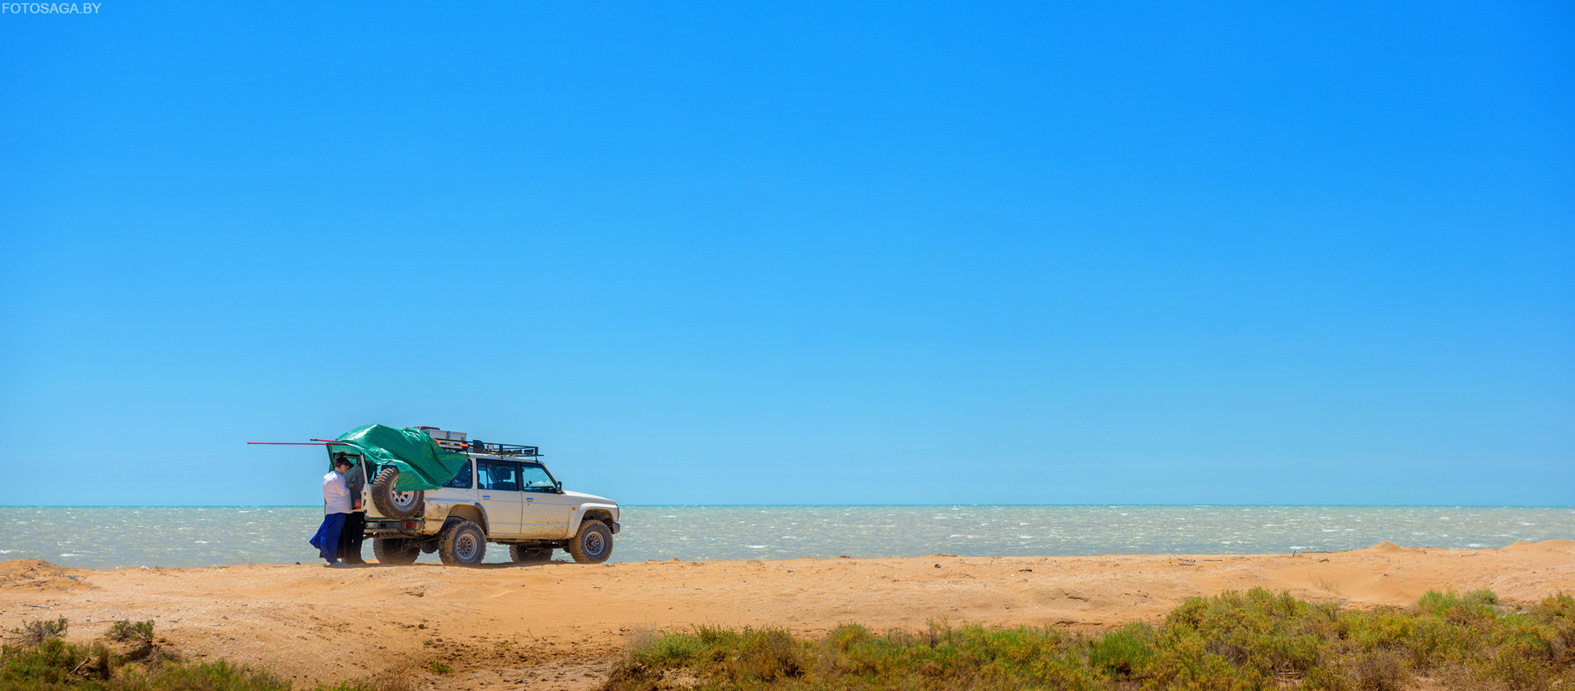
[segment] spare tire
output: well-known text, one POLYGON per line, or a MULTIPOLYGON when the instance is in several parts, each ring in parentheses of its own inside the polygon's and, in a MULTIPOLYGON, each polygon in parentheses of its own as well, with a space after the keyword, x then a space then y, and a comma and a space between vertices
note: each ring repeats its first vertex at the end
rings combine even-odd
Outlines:
POLYGON ((387 518, 400 519, 411 518, 419 512, 425 492, 419 490, 406 492, 395 491, 399 473, 396 468, 385 468, 377 476, 370 488, 372 502, 380 514, 387 518))

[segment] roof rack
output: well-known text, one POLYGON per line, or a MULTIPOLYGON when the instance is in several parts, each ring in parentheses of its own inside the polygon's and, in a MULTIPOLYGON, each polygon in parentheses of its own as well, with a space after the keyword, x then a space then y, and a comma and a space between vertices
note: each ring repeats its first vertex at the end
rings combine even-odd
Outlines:
POLYGON ((485 442, 478 439, 470 441, 470 452, 503 456, 540 457, 538 446, 532 446, 485 442))
POLYGON ((426 433, 444 450, 456 452, 465 452, 505 456, 536 457, 540 456, 538 447, 522 445, 484 442, 478 439, 469 439, 465 432, 446 431, 434 426, 418 426, 415 428, 426 433))

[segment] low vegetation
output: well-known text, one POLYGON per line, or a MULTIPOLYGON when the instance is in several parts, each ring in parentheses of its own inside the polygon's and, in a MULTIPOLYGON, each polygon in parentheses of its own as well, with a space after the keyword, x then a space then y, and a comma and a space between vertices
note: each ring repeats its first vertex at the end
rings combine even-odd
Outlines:
POLYGON ((154 644, 153 628, 154 622, 150 621, 135 622, 127 620, 121 620, 112 624, 106 635, 111 641, 134 643, 138 645, 145 645, 150 646, 154 644))
MULTIPOLYGON (((1407 688, 1454 688, 1541 691, 1575 685, 1575 598, 1560 593, 1525 609, 1504 606, 1491 591, 1427 593, 1411 608, 1359 612, 1256 589, 1187 600, 1158 625, 1136 624, 1094 635, 1031 627, 998 629, 934 622, 924 631, 873 631, 855 624, 842 625, 820 640, 797 639, 784 629, 729 629, 710 627, 650 636, 636 645, 603 686, 604 691, 655 691, 663 689, 1166 689, 1231 690, 1286 688, 1383 691, 1407 688)), ((23 622, 0 650, 0 691, 289 691, 293 685, 267 672, 222 662, 186 661, 160 646, 151 622, 115 622, 102 640, 80 645, 62 640, 69 623, 63 620, 23 622)), ((317 691, 370 691, 371 687, 346 683, 317 691)), ((441 676, 454 670, 435 661, 426 670, 441 676)))
POLYGON ((11 633, 18 635, 20 643, 27 646, 37 646, 49 640, 63 637, 68 629, 68 622, 64 617, 53 621, 41 620, 24 622, 22 626, 11 630, 11 633))
POLYGON ((1286 688, 1383 691, 1410 687, 1424 679, 1430 687, 1533 691, 1568 687, 1575 678, 1575 599, 1560 593, 1522 612, 1502 606, 1491 591, 1428 593, 1411 609, 1356 611, 1256 589, 1187 600, 1156 627, 1139 623, 1098 635, 1082 635, 1049 628, 992 629, 932 623, 928 630, 875 632, 855 624, 842 625, 820 640, 797 639, 783 629, 727 629, 706 627, 654 636, 635 647, 604 686, 605 691, 647 691, 682 688, 719 689, 1217 689, 1224 690, 1286 688))
MULTIPOLYGON (((182 662, 179 656, 158 646, 151 622, 118 621, 110 627, 105 641, 74 645, 61 639, 68 627, 66 619, 28 622, 11 631, 15 644, 0 646, 0 691, 289 691, 293 685, 264 671, 232 665, 226 662, 182 662)), ((320 687, 320 691, 369 691, 359 686, 343 685, 336 687, 320 687)))

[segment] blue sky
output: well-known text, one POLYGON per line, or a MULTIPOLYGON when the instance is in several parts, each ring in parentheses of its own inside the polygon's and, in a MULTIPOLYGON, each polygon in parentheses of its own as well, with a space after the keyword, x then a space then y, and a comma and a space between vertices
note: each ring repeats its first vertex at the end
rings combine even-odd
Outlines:
POLYGON ((131 3, 106 0, 96 16, 0 14, 0 431, 3 504, 316 504, 320 450, 243 444, 336 435, 361 424, 436 425, 492 440, 539 444, 565 485, 632 503, 1256 503, 1572 505, 1575 494, 1575 11, 1566 3, 1037 4, 1031 3, 131 3))

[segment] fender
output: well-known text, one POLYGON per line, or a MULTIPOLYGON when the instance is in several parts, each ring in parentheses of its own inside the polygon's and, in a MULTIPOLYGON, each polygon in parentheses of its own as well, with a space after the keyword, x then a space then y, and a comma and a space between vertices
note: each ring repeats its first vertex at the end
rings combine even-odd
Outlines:
POLYGON ((620 514, 619 508, 616 503, 607 503, 588 501, 578 505, 571 513, 568 533, 570 537, 577 535, 582 524, 587 518, 604 522, 614 534, 618 533, 621 528, 619 524, 620 514))
POLYGON ((477 502, 458 500, 428 500, 426 502, 426 510, 422 518, 425 522, 422 529, 422 534, 435 534, 440 531, 449 517, 463 518, 478 523, 484 534, 490 536, 491 533, 485 509, 477 502))

